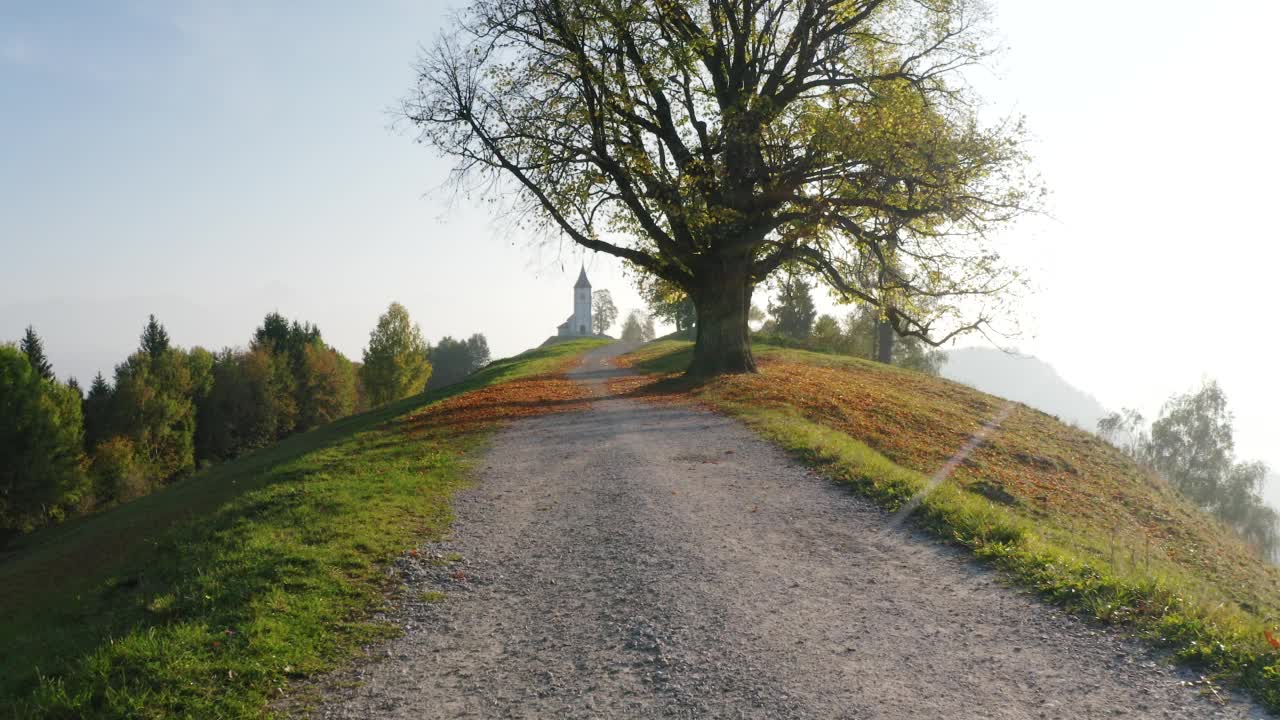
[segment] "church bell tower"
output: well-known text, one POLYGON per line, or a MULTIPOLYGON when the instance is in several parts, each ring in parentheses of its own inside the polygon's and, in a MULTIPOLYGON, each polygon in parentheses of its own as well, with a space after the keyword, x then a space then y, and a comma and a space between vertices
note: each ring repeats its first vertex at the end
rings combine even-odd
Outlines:
POLYGON ((574 310, 571 333, 577 335, 592 335, 592 295, 591 286, 585 272, 585 266, 583 266, 578 279, 574 287, 574 310))

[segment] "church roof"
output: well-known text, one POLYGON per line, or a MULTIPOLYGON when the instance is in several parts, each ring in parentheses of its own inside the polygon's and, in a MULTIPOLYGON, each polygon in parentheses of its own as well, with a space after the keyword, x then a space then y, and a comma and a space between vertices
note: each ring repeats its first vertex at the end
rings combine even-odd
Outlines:
POLYGON ((584 265, 580 272, 580 275, 575 285, 575 289, 582 288, 590 288, 591 286, 585 272, 585 268, 584 265))

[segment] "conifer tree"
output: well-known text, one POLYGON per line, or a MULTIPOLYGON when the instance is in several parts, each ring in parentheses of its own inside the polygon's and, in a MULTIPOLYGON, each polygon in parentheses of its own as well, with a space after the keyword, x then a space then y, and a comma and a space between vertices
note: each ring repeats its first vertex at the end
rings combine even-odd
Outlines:
POLYGON ((158 322, 154 314, 151 314, 140 338, 141 348, 153 361, 170 349, 170 340, 167 332, 163 325, 158 322))
POLYGON ((775 320, 778 332, 793 339, 802 340, 810 336, 817 314, 811 291, 813 286, 800 277, 789 273, 779 281, 776 302, 770 302, 769 311, 775 320))
POLYGON ((32 369, 44 380, 53 380, 54 376, 51 364, 44 351, 42 342, 32 326, 28 326, 18 348, 27 356, 32 369))
POLYGON ((110 428, 112 389, 101 372, 98 372, 92 381, 89 391, 82 404, 85 432, 84 438, 86 451, 91 453, 103 440, 110 436, 110 428))

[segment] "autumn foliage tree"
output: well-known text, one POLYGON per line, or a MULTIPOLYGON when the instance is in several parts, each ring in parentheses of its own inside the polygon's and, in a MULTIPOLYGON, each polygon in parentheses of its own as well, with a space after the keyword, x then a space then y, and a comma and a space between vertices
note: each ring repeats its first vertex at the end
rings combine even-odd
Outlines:
POLYGON ((609 253, 683 290, 698 312, 691 374, 753 371, 747 324, 753 289, 785 264, 816 273, 844 299, 878 308, 896 333, 938 343, 990 322, 1001 294, 1016 278, 984 240, 990 231, 1025 212, 1034 199, 1017 122, 984 126, 962 70, 987 55, 981 0, 702 0, 684 3, 643 0, 474 0, 420 64, 417 84, 404 109, 425 142, 454 159, 457 182, 511 197, 519 216, 592 250, 609 253))

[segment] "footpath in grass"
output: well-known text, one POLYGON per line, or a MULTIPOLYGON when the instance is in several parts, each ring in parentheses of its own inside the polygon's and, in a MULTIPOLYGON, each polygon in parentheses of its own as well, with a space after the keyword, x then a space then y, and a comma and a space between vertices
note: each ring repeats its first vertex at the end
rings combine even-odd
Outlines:
POLYGON ((333 423, 199 474, 135 502, 24 538, 0 564, 0 716, 55 718, 209 718, 260 717, 293 680, 329 670, 354 656, 360 645, 392 632, 369 619, 386 601, 389 561, 419 544, 438 539, 450 523, 449 496, 465 482, 469 464, 492 430, 511 418, 576 409, 587 402, 582 388, 559 374, 598 341, 575 341, 537 350, 493 364, 460 384, 333 423))
POLYGON ((760 374, 722 377, 700 384, 679 377, 690 356, 689 342, 662 341, 645 346, 619 360, 649 374, 614 381, 612 392, 655 401, 698 402, 739 419, 810 466, 896 512, 929 485, 930 478, 995 417, 1004 419, 911 514, 912 523, 971 551, 1055 603, 1098 620, 1135 631, 1205 673, 1207 693, 1215 682, 1230 682, 1249 691, 1274 712, 1280 710, 1280 656, 1269 635, 1280 625, 1280 570, 1262 561, 1225 526, 1193 507, 1162 480, 1144 471, 1108 444, 1043 413, 945 380, 853 358, 756 345, 760 374))

